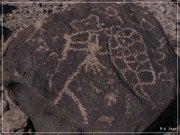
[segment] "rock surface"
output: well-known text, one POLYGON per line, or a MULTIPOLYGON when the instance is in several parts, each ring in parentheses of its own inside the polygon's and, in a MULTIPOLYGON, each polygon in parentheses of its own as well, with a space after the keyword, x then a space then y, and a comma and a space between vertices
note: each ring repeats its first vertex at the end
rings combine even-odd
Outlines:
POLYGON ((5 113, 4 114, 3 121, 4 119, 3 124, 3 132, 23 132, 22 128, 23 129, 27 124, 27 121, 28 117, 20 110, 18 109, 15 109, 8 111, 5 113), (20 130, 22 131, 17 131, 20 130), (15 116, 17 117, 14 117, 15 116))
MULTIPOLYGON (((5 56, 4 62, 6 66, 4 70, 5 78, 10 82, 7 86, 11 88, 14 97, 23 107, 32 119, 36 119, 34 110, 30 109, 29 102, 38 104, 41 99, 44 103, 47 100, 55 106, 64 109, 67 113, 65 117, 74 118, 81 131, 102 132, 111 132, 142 131, 166 108, 169 103, 175 96, 176 62, 176 58, 159 23, 149 12, 133 4, 82 4, 73 6, 68 10, 64 10, 51 16, 43 21, 39 22, 20 33, 16 39, 11 43, 5 56), (34 96, 34 100, 26 94, 30 92, 33 96, 37 92, 39 96, 34 96), (23 91, 26 87, 34 91, 23 91)), ((46 115, 49 115, 53 112, 45 109, 46 115)), ((34 124, 40 128, 44 128, 36 122, 34 124)))
POLYGON ((28 118, 26 114, 20 110, 20 108, 15 104, 14 103, 8 95, 7 91, 5 91, 4 95, 4 99, 0 101, 2 102, 0 103, 1 111, 0 109, 1 115, 1 119, 3 119, 3 132, 23 132, 23 128, 26 127, 28 118), (3 117, 2 115, 3 112, 3 117))

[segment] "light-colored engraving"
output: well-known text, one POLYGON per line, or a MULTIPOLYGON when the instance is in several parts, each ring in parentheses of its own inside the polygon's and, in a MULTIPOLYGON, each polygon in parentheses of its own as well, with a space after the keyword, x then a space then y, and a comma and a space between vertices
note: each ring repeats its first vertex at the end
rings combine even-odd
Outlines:
POLYGON ((31 33, 31 34, 27 40, 24 42, 26 43, 31 40, 42 26, 43 26, 44 22, 43 21, 39 21, 35 23, 34 26, 35 29, 33 33, 31 33))
POLYGON ((68 89, 65 91, 67 95, 68 95, 73 99, 74 103, 76 103, 80 111, 83 121, 84 124, 88 124, 88 116, 86 110, 83 106, 82 103, 81 103, 79 98, 77 98, 75 94, 68 89))
POLYGON ((142 29, 143 28, 145 30, 149 30, 149 31, 154 29, 156 27, 148 21, 147 21, 144 17, 141 21, 140 25, 142 29))
POLYGON ((117 95, 116 94, 111 92, 111 93, 106 94, 104 98, 104 100, 108 103, 106 104, 110 107, 115 104, 116 104, 117 100, 117 95))
POLYGON ((84 19, 80 20, 82 21, 76 20, 74 20, 71 24, 71 26, 75 29, 82 31, 82 30, 85 31, 96 31, 102 29, 100 25, 99 18, 99 16, 95 15, 90 15, 88 18, 84 19))
POLYGON ((55 42, 59 37, 60 36, 56 36, 52 37, 53 42, 55 42))
POLYGON ((125 115, 128 117, 130 113, 130 104, 132 103, 130 103, 132 99, 131 99, 129 95, 127 95, 126 98, 126 108, 125 115))
POLYGON ((106 10, 106 15, 110 18, 117 18, 118 17, 118 13, 117 9, 116 9, 112 7, 108 7, 106 10))
MULTIPOLYGON (((89 123, 87 110, 78 98, 69 87, 82 71, 85 71, 85 73, 90 73, 95 74, 99 73, 104 70, 108 68, 104 66, 98 58, 97 55, 103 56, 110 55, 110 59, 112 63, 119 72, 123 79, 130 85, 137 96, 145 100, 151 101, 151 97, 145 91, 145 87, 153 85, 156 83, 156 75, 150 60, 146 46, 142 36, 135 30, 131 28, 123 28, 116 26, 111 26, 113 27, 103 29, 100 23, 98 15, 91 15, 85 19, 79 20, 75 20, 70 24, 76 32, 69 34, 65 34, 63 38, 66 42, 63 47, 64 47, 60 56, 58 56, 58 62, 55 69, 54 73, 48 75, 49 79, 48 82, 49 90, 52 91, 52 87, 53 83, 52 79, 59 72, 61 64, 67 60, 69 55, 71 51, 75 52, 82 53, 84 58, 81 63, 77 66, 72 74, 68 76, 62 88, 55 98, 53 102, 56 106, 61 101, 64 95, 66 95, 71 98, 74 103, 78 108, 80 112, 84 125, 89 123), (108 37, 108 43, 107 50, 102 51, 99 41, 99 33, 102 32, 108 37), (144 72, 148 72, 152 77, 149 81, 145 81, 139 76, 144 72), (85 33, 88 35, 86 40, 77 40, 73 39, 79 36, 77 35, 85 33), (120 61, 127 67, 123 68, 118 63, 120 61), (135 80, 129 80, 129 73, 134 79, 135 80), (139 60, 138 57, 143 56, 143 59, 139 60), (143 64, 146 64, 146 67, 141 68, 143 64), (115 42, 116 44, 112 43, 115 42)), ((109 94, 105 95, 104 99, 108 106, 110 107, 116 104, 117 100, 117 93, 110 92, 109 94)), ((98 120, 99 121, 108 123, 110 127, 114 118, 112 115, 110 117, 102 115, 98 120)), ((36 51, 46 51, 50 48, 47 48, 42 39, 38 40, 44 45, 39 47, 36 51)), ((111 13, 117 14, 116 10, 112 9, 110 6, 107 10, 110 17, 114 15, 111 13)), ((92 87, 95 88, 95 92, 98 94, 103 91, 97 87, 92 87)), ((54 42, 59 37, 52 37, 54 42)), ((110 84, 113 82, 106 82, 110 84)), ((161 59, 156 61, 159 62, 161 59)))
POLYGON ((85 62, 82 62, 78 67, 76 71, 69 77, 65 83, 64 87, 63 88, 58 95, 54 100, 54 103, 55 105, 58 104, 58 103, 62 98, 64 94, 66 94, 73 99, 74 103, 76 100, 76 104, 77 104, 79 109, 81 113, 83 118, 83 122, 84 124, 88 124, 88 116, 86 110, 83 106, 78 97, 76 97, 74 93, 70 91, 68 87, 69 87, 69 86, 74 80, 76 76, 77 78, 77 76, 79 73, 85 62))
POLYGON ((124 28, 123 30, 117 31, 118 32, 114 35, 110 37, 113 38, 117 41, 118 41, 118 45, 115 47, 110 47, 112 46, 111 42, 109 42, 109 46, 110 52, 112 56, 111 59, 114 65, 119 71, 119 72, 125 80, 127 82, 132 86, 135 93, 140 97, 146 100, 151 101, 151 97, 144 91, 144 86, 147 85, 151 85, 155 84, 156 80, 156 75, 147 53, 147 49, 143 40, 142 36, 137 33, 134 29, 128 28, 124 28), (138 71, 139 65, 146 62, 149 64, 149 67, 145 69, 143 69, 143 71, 147 71, 151 73, 153 78, 150 81, 146 82, 145 82, 140 78, 139 73, 143 72, 142 71, 138 71), (119 49, 120 47, 122 51, 122 57, 115 57, 112 55, 112 51, 119 49), (138 83, 132 84, 131 80, 130 82, 126 73, 129 72, 132 74, 134 74, 134 77, 138 83), (118 59, 122 61, 128 67, 124 69, 122 69, 118 66, 116 62, 118 59), (144 49, 139 51, 139 52, 135 50, 132 50, 131 47, 134 47, 136 43, 141 43, 141 46, 138 48, 144 48, 144 49), (137 56, 144 54, 145 58, 145 60, 141 61, 137 60, 137 56), (129 61, 126 59, 131 57, 135 59, 136 60, 129 61), (121 39, 126 40, 122 42, 121 39))
POLYGON ((77 68, 73 74, 69 76, 63 87, 57 97, 55 97, 54 102, 54 104, 58 104, 58 103, 62 98, 64 94, 65 94, 72 98, 74 102, 75 101, 79 100, 76 103, 79 107, 83 120, 84 125, 85 124, 88 124, 88 115, 85 108, 83 106, 79 99, 76 97, 75 99, 75 94, 73 97, 72 94, 74 94, 69 88, 70 85, 78 75, 79 75, 80 71, 84 69, 86 73, 91 71, 95 74, 101 71, 101 69, 106 69, 106 67, 100 63, 97 57, 96 56, 100 50, 99 41, 97 32, 101 29, 99 22, 98 17, 94 15, 90 15, 87 19, 83 19, 83 20, 79 22, 75 20, 71 25, 76 29, 82 28, 84 26, 88 26, 90 22, 87 22, 92 19, 95 23, 97 28, 95 30, 91 29, 83 30, 83 32, 87 32, 88 33, 88 37, 87 41, 79 41, 81 42, 72 41, 72 37, 80 33, 81 32, 73 33, 70 35, 64 35, 64 39, 66 40, 66 43, 62 52, 62 56, 59 60, 58 64, 55 71, 55 75, 57 73, 62 61, 64 61, 67 59, 68 53, 69 51, 73 51, 84 52, 86 55, 84 59, 80 65, 77 68), (79 44, 83 43, 87 45, 88 46, 83 48, 77 49, 79 48, 75 48, 72 46, 76 43, 80 43, 79 44), (71 95, 70 93, 71 91, 71 95))
POLYGON ((100 94, 103 90, 95 85, 93 82, 90 82, 89 84, 92 89, 94 89, 97 94, 100 94))
POLYGON ((114 116, 109 116, 101 115, 98 119, 99 122, 104 122, 108 124, 108 126, 112 126, 112 122, 115 120, 114 116))
POLYGON ((161 38, 159 41, 160 45, 156 50, 156 54, 157 52, 160 58, 155 60, 155 61, 157 64, 158 65, 161 67, 161 72, 156 73, 159 75, 156 77, 162 81, 175 82, 172 80, 174 79, 169 76, 172 76, 172 72, 169 72, 166 67, 161 64, 161 61, 162 63, 165 59, 165 54, 164 49, 167 45, 167 41, 165 37, 161 38))
POLYGON ((49 79, 48 78, 48 83, 49 91, 52 91, 52 78, 54 77, 53 74, 48 75, 49 79))
POLYGON ((101 69, 99 68, 106 69, 106 67, 102 65, 99 61, 96 56, 96 53, 98 53, 100 48, 99 47, 99 43, 98 36, 97 34, 95 35, 90 35, 88 41, 89 41, 87 45, 88 51, 89 52, 86 58, 85 59, 86 63, 85 61, 85 72, 88 72, 88 70, 93 70, 93 73, 96 73, 101 71, 101 69), (95 41, 92 41, 92 36, 95 36, 95 41))
POLYGON ((45 52, 49 51, 49 47, 45 41, 43 41, 40 46, 36 49, 36 52, 45 52))

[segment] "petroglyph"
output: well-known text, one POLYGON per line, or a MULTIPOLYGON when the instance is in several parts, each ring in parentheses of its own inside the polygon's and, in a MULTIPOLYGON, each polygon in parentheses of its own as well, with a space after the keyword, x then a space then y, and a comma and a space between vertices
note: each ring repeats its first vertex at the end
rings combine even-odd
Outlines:
POLYGON ((30 41, 33 37, 38 31, 42 26, 44 23, 43 21, 38 21, 40 22, 36 22, 34 26, 34 30, 35 29, 33 33, 32 32, 28 39, 26 39, 26 41, 24 42, 26 42, 30 41))
POLYGON ((144 91, 144 86, 148 85, 152 85, 155 84, 156 80, 156 75, 147 53, 147 49, 143 40, 142 36, 135 31, 134 29, 128 28, 124 28, 123 30, 115 32, 117 33, 113 35, 112 33, 109 35, 111 39, 117 41, 117 45, 115 47, 111 47, 113 46, 112 42, 109 42, 109 47, 111 58, 112 61, 114 65, 119 71, 119 72, 122 76, 131 86, 136 94, 146 100, 147 100, 151 101, 151 97, 144 91), (144 72, 148 72, 150 76, 152 76, 150 80, 147 81, 143 81, 143 79, 141 79, 140 74, 144 72), (114 57, 114 56, 113 52, 121 48, 122 50, 122 54, 118 57, 114 57), (142 64, 145 63, 149 65, 146 68, 140 69, 140 65, 142 64), (119 61, 126 65, 126 68, 122 69, 121 70, 121 65, 119 65, 119 61), (144 60, 140 61, 137 57, 143 54, 144 60))
POLYGON ((36 50, 36 52, 45 52, 49 51, 49 47, 46 42, 42 42, 42 43, 36 50))
MULTIPOLYGON (((81 64, 78 66, 76 71, 70 76, 68 78, 64 86, 54 101, 54 104, 56 104, 63 98, 63 94, 67 94, 69 97, 74 98, 73 101, 77 101, 78 100, 71 95, 73 94, 69 88, 70 85, 73 81, 84 68, 85 72, 92 72, 94 74, 100 73, 102 69, 106 70, 106 67, 102 64, 101 64, 96 55, 110 55, 112 63, 118 70, 122 77, 132 88, 135 93, 140 97, 146 100, 151 102, 151 97, 146 93, 144 89, 147 85, 151 85, 155 84, 156 80, 156 74, 150 61, 147 51, 147 49, 142 36, 134 29, 130 28, 125 28, 117 27, 113 26, 109 28, 103 29, 102 28, 99 21, 99 17, 95 15, 91 15, 87 18, 83 19, 80 21, 74 20, 71 26, 78 30, 78 32, 71 35, 65 35, 64 38, 67 41, 62 52, 62 56, 57 66, 55 73, 57 72, 61 62, 67 60, 68 52, 72 50, 72 51, 85 52, 86 56, 81 64), (108 36, 109 40, 108 44, 109 52, 102 52, 101 47, 99 43, 99 37, 98 33, 103 32, 108 36), (77 40, 73 41, 73 39, 76 35, 77 38, 82 33, 87 34, 87 40, 83 41, 77 40), (77 44, 83 44, 81 48, 75 48, 74 45, 77 44), (121 69, 121 65, 118 63, 126 65, 126 68, 121 69), (139 60, 138 57, 143 57, 143 60, 139 60), (122 50, 121 52, 118 52, 118 48, 122 50), (147 80, 145 80, 144 77, 150 78, 147 80), (141 66, 145 63, 146 67, 141 66), (112 54, 116 52, 117 55, 112 54), (66 91, 70 91, 67 93, 66 91), (91 21, 91 26, 90 24, 91 21)), ((84 123, 88 124, 88 115, 85 109, 79 99, 76 105, 81 106, 79 109, 83 117, 84 123)), ((105 100, 108 106, 111 106, 116 103, 116 96, 112 93, 105 96, 105 100)), ((152 29, 152 27, 147 21, 143 19, 143 27, 148 24, 148 30, 152 29)), ((117 11, 110 7, 106 10, 111 13, 112 12, 116 13, 117 11)), ((101 91, 97 90, 96 92, 98 93, 101 91)))
POLYGON ((93 88, 97 94, 100 94, 103 90, 100 88, 96 86, 95 85, 93 82, 90 82, 89 84, 92 90, 93 88))
POLYGON ((165 66, 162 66, 164 65, 160 63, 163 62, 165 60, 166 54, 164 53, 166 53, 165 49, 167 45, 167 41, 165 37, 162 37, 159 41, 160 46, 156 49, 156 54, 157 52, 159 57, 158 60, 157 58, 155 62, 161 67, 161 71, 157 73, 158 75, 157 77, 162 81, 174 82, 172 78, 170 77, 172 74, 172 72, 169 72, 165 66))
POLYGON ((60 36, 56 36, 52 37, 53 41, 54 43, 59 37, 60 36))
POLYGON ((130 113, 130 104, 131 100, 130 96, 126 96, 126 109, 125 114, 127 117, 130 113))
MULTIPOLYGON (((80 72, 84 67, 85 72, 91 71, 95 74, 96 74, 102 70, 100 69, 106 69, 106 67, 101 64, 96 56, 100 50, 98 35, 96 30, 92 31, 92 28, 85 30, 79 32, 75 33, 74 33, 71 35, 65 35, 64 38, 66 40, 66 44, 65 45, 62 53, 62 57, 59 61, 59 62, 55 71, 56 74, 57 72, 61 62, 67 59, 68 52, 72 50, 72 51, 76 51, 81 52, 81 51, 86 53, 86 56, 81 64, 78 66, 76 71, 70 76, 68 78, 63 88, 55 99, 53 104, 57 104, 61 99, 64 93, 65 94, 66 94, 72 98, 73 98, 72 95, 68 95, 70 94, 66 92, 67 90, 71 91, 68 88, 70 84, 74 81, 75 77, 77 77, 80 72), (82 42, 84 41, 77 42, 72 40, 74 36, 84 32, 88 32, 88 36, 87 41, 82 42), (81 43, 86 44, 88 46, 81 49, 74 48, 73 45, 78 43, 81 44, 81 43)), ((97 28, 99 28, 98 17, 94 15, 92 15, 87 18, 88 19, 82 19, 84 20, 80 21, 80 24, 76 21, 73 22, 74 27, 79 29, 80 26, 82 26, 81 23, 85 25, 84 28, 89 25, 89 24, 88 20, 91 19, 96 22, 93 24, 96 24, 97 28)), ((86 115, 83 115, 84 124, 88 124, 88 122, 87 113, 86 113, 85 109, 80 109, 79 107, 79 109, 81 112, 81 114, 86 114, 86 115), (82 110, 84 110, 83 113, 82 110)), ((80 101, 78 100, 80 102, 77 102, 78 106, 82 106, 81 108, 84 108, 80 101)), ((55 76, 53 75, 49 78, 49 79, 51 83, 52 76, 55 76)), ((77 99, 73 99, 74 101, 77 99)))
POLYGON ((141 27, 142 28, 145 30, 153 30, 155 27, 156 29, 156 27, 144 18, 141 20, 141 25, 140 23, 141 27))
POLYGON ((116 119, 112 116, 109 116, 101 115, 98 119, 99 122, 104 122, 108 124, 108 126, 112 126, 112 122, 116 119))
POLYGON ((117 18, 118 17, 118 13, 117 9, 116 9, 112 7, 108 7, 106 10, 106 13, 108 17, 113 18, 117 18))
POLYGON ((88 70, 93 70, 93 73, 96 73, 101 71, 101 67, 102 69, 106 69, 106 67, 101 64, 97 58, 96 55, 99 51, 100 50, 99 45, 98 36, 97 34, 95 35, 90 35, 88 41, 87 45, 88 53, 87 57, 85 59, 85 71, 88 72, 88 70))
POLYGON ((71 24, 71 26, 79 31, 96 31, 102 29, 100 25, 99 18, 99 16, 95 15, 91 15, 87 18, 83 19, 79 21, 80 20, 74 20, 71 24))
POLYGON ((115 104, 116 104, 117 100, 117 95, 114 94, 114 93, 110 93, 106 95, 105 94, 104 100, 108 103, 106 104, 110 107, 115 104))
MULTIPOLYGON (((20 36, 18 41, 13 42, 14 47, 10 48, 5 59, 6 71, 15 77, 27 80, 28 84, 36 89, 43 97, 47 99, 57 107, 65 109, 69 113, 68 117, 75 119, 82 129, 87 126, 92 131, 100 131, 104 130, 113 131, 136 125, 133 122, 127 123, 135 118, 146 118, 150 113, 156 109, 163 110, 167 104, 162 98, 168 98, 167 102, 173 97, 166 94, 172 93, 174 78, 174 72, 170 64, 169 65, 172 53, 168 49, 168 43, 163 32, 155 18, 150 20, 152 14, 141 13, 139 7, 132 4, 90 4, 84 4, 82 3, 69 9, 51 16, 46 23, 38 23, 25 31, 25 37, 20 36), (126 125, 120 124, 124 119, 128 119, 126 125)), ((153 121, 148 119, 146 125, 153 121)))

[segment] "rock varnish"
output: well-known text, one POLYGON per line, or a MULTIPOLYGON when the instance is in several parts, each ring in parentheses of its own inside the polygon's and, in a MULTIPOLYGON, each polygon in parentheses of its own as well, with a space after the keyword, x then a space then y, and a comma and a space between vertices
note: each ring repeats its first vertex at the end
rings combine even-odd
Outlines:
MULTIPOLYGON (((112 132, 141 131, 151 124, 166 107, 175 96, 176 90, 176 58, 159 23, 149 12, 133 4, 81 4, 72 5, 71 8, 52 15, 44 21, 39 22, 23 31, 19 35, 10 45, 4 59, 4 77, 8 84, 9 89, 12 89, 12 94, 32 120, 37 131, 41 131, 45 130, 49 131, 67 131, 71 132, 71 128, 78 129, 74 131, 97 132, 112 132), (49 121, 56 123, 56 118, 51 119, 52 115, 55 117, 63 113, 58 108, 64 110, 63 116, 72 119, 75 124, 69 128, 60 128, 58 124, 54 124, 50 129, 48 126, 49 121), (39 122, 43 119, 38 118, 43 117, 44 126, 39 122), (45 112, 41 115, 41 109, 45 112), (37 117, 37 110, 40 114, 37 117)), ((70 126, 67 121, 67 125, 60 121, 66 127, 70 126)))

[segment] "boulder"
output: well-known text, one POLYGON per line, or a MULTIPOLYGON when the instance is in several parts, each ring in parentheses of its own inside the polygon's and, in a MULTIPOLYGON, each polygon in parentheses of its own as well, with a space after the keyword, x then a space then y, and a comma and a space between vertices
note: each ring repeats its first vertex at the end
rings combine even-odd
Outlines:
POLYGON ((74 131, 79 132, 141 132, 153 122, 168 105, 172 99, 176 96, 176 56, 173 51, 161 26, 152 14, 140 7, 134 4, 123 4, 103 3, 99 4, 87 3, 75 4, 72 7, 52 15, 46 19, 36 23, 20 33, 10 44, 4 58, 4 82, 6 87, 11 90, 12 97, 15 99, 30 118, 35 126, 37 132, 41 131, 54 132, 70 132, 74 131))

